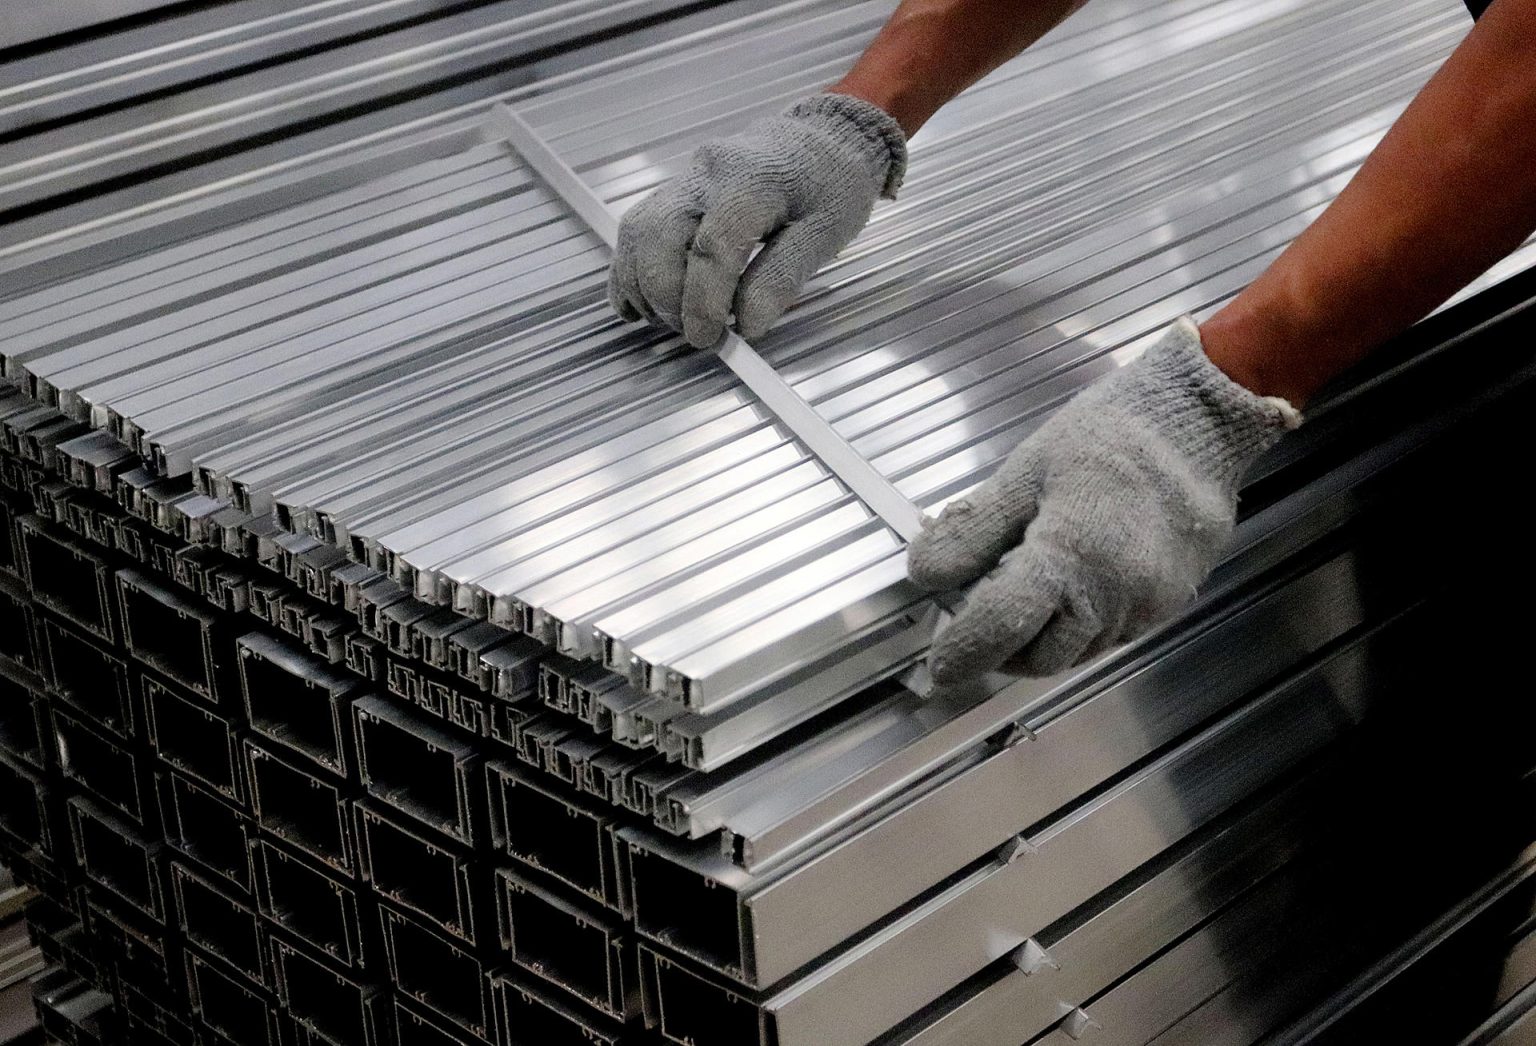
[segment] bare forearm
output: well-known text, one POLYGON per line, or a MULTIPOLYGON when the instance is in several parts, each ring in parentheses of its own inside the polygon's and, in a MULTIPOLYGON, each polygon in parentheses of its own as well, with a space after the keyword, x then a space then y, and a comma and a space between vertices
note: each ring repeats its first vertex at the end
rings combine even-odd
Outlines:
POLYGON ((848 74, 828 90, 868 100, 892 115, 908 135, 915 133, 941 106, 992 70, 1017 55, 1082 5, 1087 0, 905 0, 848 74))
POLYGON ((1285 397, 1300 407, 1324 384, 1427 314, 1530 235, 1536 221, 1536 0, 1498 0, 1398 121, 1336 201, 1258 280, 1202 326, 1202 339, 1213 362, 1256 393, 1285 397))

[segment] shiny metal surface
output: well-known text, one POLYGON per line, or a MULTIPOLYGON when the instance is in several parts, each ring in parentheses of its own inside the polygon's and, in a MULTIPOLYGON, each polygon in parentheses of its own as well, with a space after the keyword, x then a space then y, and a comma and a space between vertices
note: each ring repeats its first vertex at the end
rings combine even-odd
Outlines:
POLYGON ((368 138, 415 124, 441 127, 468 110, 483 110, 485 99, 525 84, 536 75, 556 77, 715 23, 725 14, 661 0, 519 4, 480 2, 426 4, 391 0, 319 0, 275 9, 259 0, 171 8, 168 18, 8 66, 0 98, 19 107, 23 136, 0 145, 0 167, 9 173, 0 200, 10 232, 0 258, 33 243, 50 242, 82 225, 117 221, 130 210, 161 210, 180 196, 203 196, 216 187, 247 184, 325 153, 346 153, 368 138), (61 124, 46 120, 55 101, 72 118, 61 124), (677 10, 686 16, 671 25, 665 16, 677 10))
MULTIPOLYGON (((596 892, 569 868, 552 877, 604 911, 580 916, 633 949, 645 1005, 590 1012, 509 986, 495 1005, 544 1007, 595 1040, 801 1046, 1258 1040, 1380 956, 1342 955, 1263 995, 1265 964, 1295 956, 1305 933, 1244 947, 1293 903, 1324 913, 1318 815, 1349 788, 1337 767, 1456 606, 1441 590, 1467 564, 1440 547, 1405 546, 1401 521, 1476 420, 1526 402, 1532 367, 1516 354, 1478 354, 1480 370, 1447 362, 1464 331, 1431 326, 1420 349, 1332 401, 1257 471, 1231 555, 1184 618, 1133 646, 1050 681, 1002 680, 921 698, 901 682, 923 655, 934 607, 904 581, 901 530, 842 474, 864 463, 901 504, 931 509, 971 486, 1062 400, 1133 355, 1174 316, 1219 307, 1323 209, 1469 23, 1452 2, 1100 1, 961 98, 913 140, 910 181, 758 349, 785 401, 767 404, 716 360, 610 317, 600 289, 612 216, 682 165, 694 145, 830 81, 877 29, 892 3, 720 4, 695 10, 664 3, 425 6, 410 0, 312 2, 274 14, 235 0, 71 47, 67 70, 27 60, 0 91, 0 118, 21 129, 91 102, 94 114, 1 144, 19 237, 0 251, 0 431, 8 457, 64 476, 33 483, 36 506, 85 539, 138 547, 135 527, 94 518, 73 488, 90 489, 193 548, 178 566, 203 596, 372 681, 366 707, 431 709, 464 768, 482 756, 562 809, 545 843, 601 863, 596 892), (839 463, 783 420, 784 403, 805 405, 853 456, 839 463), (262 70, 222 75, 310 33, 344 42, 262 70), (184 114, 136 106, 141 92, 186 87, 184 114), (505 104, 534 134, 509 150, 505 104), (179 172, 148 169, 144 157, 198 157, 179 172), (550 39, 570 49, 529 62, 550 39)), ((1536 251, 1528 244, 1459 297, 1518 286, 1536 251)), ((1488 1035, 1519 1027, 1522 986, 1510 981, 1488 1035)))
MULTIPOLYGON (((455 191, 441 168, 406 177, 435 191, 362 189, 359 204, 326 201, 336 232, 290 242, 301 212, 274 218, 271 239, 203 247, 179 269, 166 257, 117 265, 81 296, 65 291, 73 320, 61 323, 37 295, 16 302, 6 365, 46 400, 117 433, 173 474, 193 471, 205 492, 278 517, 388 572, 420 598, 492 619, 621 672, 632 684, 707 717, 757 698, 755 722, 726 736, 766 741, 805 717, 787 712, 775 722, 757 694, 923 610, 903 580, 901 547, 724 378, 687 353, 632 351, 658 338, 603 322, 596 292, 603 256, 526 169, 505 157, 505 171, 455 191), (93 289, 126 281, 153 294, 93 289), (619 397, 646 410, 614 413, 619 397)), ((1465 27, 1449 7, 1297 10, 1279 2, 1240 9, 1219 3, 1160 9, 1153 24, 1108 6, 996 75, 914 142, 914 180, 763 348, 768 360, 903 496, 931 505, 973 483, 1049 406, 1130 352, 1165 319, 1229 295, 1325 203, 1408 92, 1465 27), (1056 117, 1068 62, 1095 70, 1096 120, 1056 117), (1215 157, 1196 186, 1174 181, 1196 156, 1215 157), (950 288, 913 311, 909 287, 950 288), (986 183, 990 207, 954 186, 986 183)), ((780 93, 811 87, 876 27, 884 7, 795 4, 556 89, 529 89, 518 112, 618 207, 672 169, 693 140, 779 102, 780 93), (698 77, 728 68, 748 39, 773 70, 731 71, 710 100, 697 98, 698 77), (643 122, 623 115, 638 83, 648 88, 643 122), (615 109, 596 122, 566 98, 615 109)), ((662 728, 659 744, 706 768, 721 760, 662 728)), ((895 649, 867 678, 887 676, 912 655, 895 649)), ((474 148, 447 163, 497 166, 474 148)), ((712 751, 750 752, 738 739, 712 751)))
POLYGON ((123 18, 129 18, 170 4, 171 0, 83 0, 67 5, 16 5, 0 13, 0 39, 6 47, 27 44, 123 18))

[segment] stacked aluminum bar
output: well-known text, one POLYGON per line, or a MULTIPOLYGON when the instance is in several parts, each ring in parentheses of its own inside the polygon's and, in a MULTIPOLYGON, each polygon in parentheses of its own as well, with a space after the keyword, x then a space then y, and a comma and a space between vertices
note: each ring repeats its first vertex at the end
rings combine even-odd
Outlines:
MULTIPOLYGON (((1453 542, 1404 547, 1398 522, 1445 460, 1487 435, 1464 414, 1518 417, 1531 373, 1520 352, 1438 352, 1477 324, 1482 345, 1520 345, 1528 245, 1390 357, 1386 370, 1328 405, 1256 475, 1233 554, 1188 616, 1144 642, 1063 678, 919 696, 893 681, 923 656, 929 605, 903 581, 901 542, 711 357, 611 318, 600 295, 605 248, 503 139, 488 104, 520 56, 554 41, 568 48, 503 99, 617 211, 681 166, 693 145, 817 88, 842 70, 889 14, 891 3, 454 5, 337 2, 263 18, 229 2, 181 21, 138 25, 72 77, 41 52, 12 98, 19 241, 0 253, 0 353, 17 389, 0 401, 17 579, 5 588, 28 642, 6 650, 39 740, 6 764, 42 805, 5 823, 62 904, 54 923, 127 921, 93 838, 150 842, 161 941, 188 940, 184 1003, 215 993, 217 1016, 275 1002, 270 1039, 539 1042, 668 1040, 699 1045, 988 1044, 1081 1037, 1255 1042, 1321 1000, 1321 1025, 1358 1009, 1348 978, 1445 912, 1446 926, 1514 927, 1531 872, 1528 761, 1513 752, 1457 798, 1505 815, 1462 855, 1470 877, 1426 878, 1419 912, 1341 908, 1325 887, 1332 869, 1386 873, 1328 829, 1330 805, 1392 819, 1398 803, 1353 798, 1352 758, 1402 777, 1387 707, 1427 708, 1429 674, 1392 671, 1437 639, 1467 593, 1453 542), (172 813, 207 792, 250 845, 244 887, 101 773, 72 772, 67 752, 92 740, 159 768, 172 813), (124 662, 143 713, 89 703, 68 682, 69 650, 124 662), (1297 977, 1271 976, 1339 917, 1377 934, 1297 977), (196 936, 220 902, 253 926, 256 959, 234 938, 196 936), (1236 948, 1290 899, 1307 916, 1260 947, 1236 948), (334 934, 307 907, 324 890, 351 901, 334 934), (346 108, 367 91, 397 91, 375 112, 346 108), (355 995, 359 1025, 327 1023, 355 995), (69 596, 88 574, 107 602, 69 596), (140 714, 157 726, 114 740, 140 714)), ((909 183, 759 349, 805 399, 908 497, 930 508, 970 486, 1061 400, 1133 354, 1173 316, 1212 310, 1261 269, 1327 202, 1469 23, 1458 6, 1176 0, 1094 5, 947 109, 914 140, 909 183)), ((1480 506, 1489 494, 1467 474, 1444 496, 1480 506)), ((1510 1022, 1533 975, 1496 994, 1510 1022)), ((1376 981, 1420 967, 1405 952, 1376 981)), ((75 972, 122 971, 87 955, 75 972)))
MULTIPOLYGON (((396 579, 419 599, 517 630, 615 671, 647 695, 658 746, 706 769, 753 748, 921 656, 926 604, 904 581, 903 544, 711 360, 607 317, 598 292, 606 252, 500 142, 462 143, 449 155, 382 176, 377 163, 351 173, 369 180, 204 235, 170 224, 175 244, 9 300, 6 371, 40 399, 118 436, 170 477, 193 474, 200 493, 327 542, 396 579)), ((1459 11, 1440 3, 1372 8, 1187 3, 1144 15, 1106 4, 984 83, 918 137, 903 202, 884 211, 762 349, 802 395, 910 498, 929 506, 973 484, 1051 408, 1180 312, 1206 310, 1238 289, 1327 203, 1394 113, 1466 28, 1459 11)), ((516 101, 535 129, 618 207, 675 170, 694 143, 813 89, 858 52, 889 7, 800 4, 755 16, 647 59, 610 62, 569 85, 539 85, 516 101)))

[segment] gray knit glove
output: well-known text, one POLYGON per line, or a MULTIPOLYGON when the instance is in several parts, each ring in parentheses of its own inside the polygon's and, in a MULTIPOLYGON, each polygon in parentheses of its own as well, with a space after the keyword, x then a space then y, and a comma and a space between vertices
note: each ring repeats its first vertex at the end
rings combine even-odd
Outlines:
POLYGON ((915 583, 938 592, 977 582, 930 652, 930 667, 935 683, 950 683, 1000 668, 1029 675, 1051 675, 1128 641, 1172 617, 1187 604, 1218 561, 1234 527, 1239 482, 1254 460, 1301 418, 1284 400, 1258 397, 1228 378, 1204 354, 1195 323, 1183 318, 1141 357, 1080 393, 1015 449, 992 477, 929 523, 909 549, 909 571, 915 583))
POLYGON ((738 332, 749 341, 765 333, 794 300, 805 281, 830 260, 863 228, 879 195, 893 198, 906 169, 906 140, 896 120, 873 104, 841 94, 818 94, 796 104, 779 117, 759 121, 737 136, 706 143, 695 152, 690 168, 632 208, 623 218, 609 275, 609 297, 624 320, 652 319, 682 332, 692 345, 705 349, 719 340, 734 310, 738 332), (748 265, 748 258, 760 241, 766 245, 748 265))

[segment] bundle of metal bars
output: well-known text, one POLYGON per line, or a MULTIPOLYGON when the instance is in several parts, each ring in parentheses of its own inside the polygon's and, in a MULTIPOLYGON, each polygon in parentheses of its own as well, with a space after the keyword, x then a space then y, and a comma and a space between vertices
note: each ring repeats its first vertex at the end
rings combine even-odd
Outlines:
MULTIPOLYGON (((1392 781, 1407 773, 1391 725, 1432 698, 1431 673, 1397 671, 1467 599, 1457 545, 1407 546, 1398 521, 1426 481, 1528 402, 1528 244, 1322 409, 1255 476, 1233 553, 1189 615, 1143 642, 1062 678, 918 695, 904 686, 928 639, 927 602, 904 582, 900 538, 716 358, 614 320, 600 295, 607 250, 580 218, 584 190, 620 209, 681 166, 694 145, 817 88, 853 59, 892 4, 316 3, 276 16, 237 0, 21 53, 0 96, 7 210, 20 236, 0 253, 4 525, 4 830, 25 870, 54 901, 37 920, 66 973, 38 997, 116 1015, 146 1041, 644 1042, 805 1044, 1234 1041, 1344 1027, 1458 941, 1502 940, 1510 974, 1458 1021, 1517 1028, 1531 1000, 1529 756, 1468 757, 1490 825, 1406 912, 1341 901, 1328 876, 1386 874, 1331 824, 1366 810, 1390 824, 1401 803, 1361 789, 1357 762, 1392 781), (506 139, 498 98, 585 187, 548 182, 506 139), (1316 929, 1346 916, 1361 928, 1357 943, 1293 969, 1316 929), (1301 915, 1273 933, 1280 905, 1301 915)), ((1056 404, 1130 355, 1173 316, 1216 308, 1318 213, 1469 24, 1460 6, 1176 0, 1151 8, 1105 0, 961 98, 914 139, 908 184, 759 349, 788 385, 907 498, 930 508, 975 482, 1056 404)), ((1445 496, 1488 505, 1489 493, 1468 473, 1445 496)))

